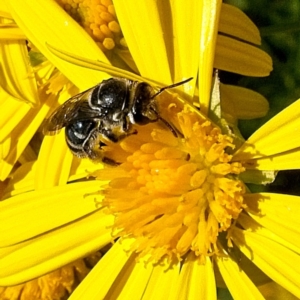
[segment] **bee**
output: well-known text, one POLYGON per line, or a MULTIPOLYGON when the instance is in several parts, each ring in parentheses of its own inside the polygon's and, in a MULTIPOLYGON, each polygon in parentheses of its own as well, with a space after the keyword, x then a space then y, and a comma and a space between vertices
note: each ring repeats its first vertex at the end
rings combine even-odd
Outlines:
POLYGON ((65 137, 67 145, 73 154, 80 158, 88 158, 94 161, 101 160, 105 162, 112 163, 109 159, 105 158, 102 149, 109 141, 115 143, 120 141, 130 135, 138 133, 132 126, 133 124, 144 125, 154 122, 159 121, 163 122, 177 138, 178 132, 173 126, 160 116, 155 98, 165 90, 181 85, 191 80, 192 78, 161 88, 157 93, 153 93, 153 87, 145 82, 134 81, 124 78, 111 78, 71 98, 53 112, 49 119, 46 120, 43 130, 44 134, 53 135, 57 133, 63 128, 65 128, 65 137))

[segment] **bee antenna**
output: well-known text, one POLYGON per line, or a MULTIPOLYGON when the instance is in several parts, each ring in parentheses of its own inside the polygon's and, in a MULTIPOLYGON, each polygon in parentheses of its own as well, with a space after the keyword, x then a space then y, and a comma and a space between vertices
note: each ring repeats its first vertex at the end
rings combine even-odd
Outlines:
POLYGON ((158 120, 160 120, 172 133, 175 137, 183 137, 183 134, 174 127, 167 121, 159 115, 159 114, 154 108, 150 108, 152 112, 154 112, 156 115, 158 120))
POLYGON ((159 116, 158 119, 164 123, 166 127, 170 130, 175 137, 178 137, 180 134, 180 137, 183 137, 182 133, 180 132, 176 129, 168 122, 163 118, 159 116))
POLYGON ((178 82, 168 86, 166 86, 160 89, 157 93, 153 95, 150 99, 153 99, 164 91, 164 90, 176 87, 177 86, 182 85, 188 82, 194 78, 192 77, 190 78, 189 78, 180 82, 178 82))

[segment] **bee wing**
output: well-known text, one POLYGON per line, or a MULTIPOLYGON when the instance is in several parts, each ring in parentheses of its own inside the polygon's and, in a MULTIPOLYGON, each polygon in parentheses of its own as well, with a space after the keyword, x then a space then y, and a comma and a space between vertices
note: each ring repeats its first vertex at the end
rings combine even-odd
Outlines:
POLYGON ((87 108, 84 110, 88 110, 87 94, 91 89, 76 95, 68 100, 55 110, 49 118, 45 122, 43 128, 43 133, 47 135, 53 135, 59 132, 62 128, 66 126, 75 119, 82 114, 81 111, 83 107, 87 108))

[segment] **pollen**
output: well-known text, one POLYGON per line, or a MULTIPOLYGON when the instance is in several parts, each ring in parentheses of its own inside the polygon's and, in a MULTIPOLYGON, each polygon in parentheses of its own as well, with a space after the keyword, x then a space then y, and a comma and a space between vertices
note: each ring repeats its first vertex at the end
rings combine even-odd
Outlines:
POLYGON ((95 41, 98 45, 104 52, 115 48, 115 46, 119 46, 123 44, 120 41, 124 39, 117 19, 113 4, 111 0, 56 0, 59 5, 77 22, 83 27, 86 31, 95 41))
MULTIPOLYGON (((125 161, 115 169, 108 188, 103 192, 105 196, 103 203, 115 217, 113 232, 113 237, 135 238, 130 250, 139 254, 139 258, 148 257, 154 262, 158 262, 162 259, 170 260, 179 259, 189 251, 193 251, 201 263, 205 263, 205 257, 218 254, 218 239, 219 233, 228 231, 244 208, 243 197, 245 190, 244 184, 238 179, 238 175, 245 170, 238 162, 231 162, 231 156, 227 150, 234 148, 231 137, 222 134, 220 129, 212 123, 187 106, 173 114, 170 108, 174 105, 169 105, 167 112, 170 117, 171 122, 181 134, 176 135, 168 128, 157 122, 137 128, 139 134, 130 136, 122 141, 119 146, 120 150, 127 153, 125 161)), ((100 177, 105 177, 105 168, 100 177)))

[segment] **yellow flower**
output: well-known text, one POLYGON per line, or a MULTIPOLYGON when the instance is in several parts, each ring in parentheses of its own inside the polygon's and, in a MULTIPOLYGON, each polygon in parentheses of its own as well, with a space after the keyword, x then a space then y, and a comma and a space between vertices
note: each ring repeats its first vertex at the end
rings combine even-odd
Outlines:
MULTIPOLYGON (((220 117, 218 97, 210 97, 213 67, 248 75, 265 76, 271 69, 271 59, 258 48, 229 37, 229 35, 258 45, 259 39, 256 29, 240 11, 219 2, 186 4, 179 1, 167 3, 127 1, 113 1, 127 46, 142 77, 111 67, 112 58, 105 55, 94 41, 53 1, 38 2, 10 0, 8 11, 21 29, 16 38, 23 40, 19 49, 26 49, 25 36, 31 41, 31 49, 38 49, 48 60, 39 63, 33 78, 20 91, 37 82, 39 89, 33 87, 33 96, 16 95, 14 89, 7 89, 6 93, 15 107, 4 107, 12 121, 1 141, 2 163, 6 168, 1 178, 9 176, 2 200, 0 214, 1 233, 0 246, 0 285, 5 286, 21 283, 51 271, 106 246, 119 237, 73 295, 73 299, 130 299, 161 299, 168 296, 172 299, 216 299, 215 269, 219 270, 232 295, 237 299, 249 294, 251 299, 261 299, 261 295, 248 275, 246 264, 254 264, 268 276, 294 294, 300 296, 297 270, 292 267, 299 264, 297 233, 297 197, 277 194, 250 194, 245 185, 248 181, 266 182, 274 179, 274 170, 297 168, 299 142, 294 136, 298 126, 297 112, 300 104, 297 102, 260 129, 236 151, 235 146, 235 134, 224 133, 221 129, 206 117, 212 107, 217 110, 210 116, 216 120, 220 117), (136 126, 137 133, 116 144, 106 144, 105 155, 122 164, 115 168, 74 158, 66 146, 63 133, 50 137, 44 137, 38 152, 39 134, 34 135, 52 106, 62 102, 75 92, 69 84, 69 80, 82 91, 109 77, 109 74, 117 74, 163 86, 191 77, 195 78, 172 94, 166 91, 156 98, 161 116, 173 128, 174 132, 160 121, 143 126, 136 126), (12 128, 20 118, 13 115, 21 109, 16 104, 18 98, 24 98, 39 108, 31 108, 22 103, 22 122, 15 132, 12 128), (16 147, 10 143, 24 138, 16 147), (201 113, 193 105, 200 106, 201 113)), ((266 111, 265 101, 255 94, 243 89, 221 86, 221 93, 227 93, 226 113, 233 114, 232 106, 237 103, 237 92, 265 107, 247 114, 242 104, 233 118, 257 116, 266 111)), ((125 54, 122 59, 131 67, 130 58, 125 54)), ((18 65, 24 66, 24 55, 18 59, 18 65)), ((11 33, 16 34, 16 28, 10 25, 11 33)), ((253 276, 261 273, 256 269, 253 276)), ((11 70, 11 62, 6 70, 11 70)))

